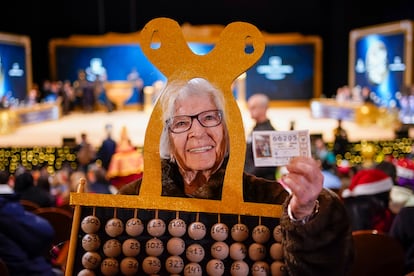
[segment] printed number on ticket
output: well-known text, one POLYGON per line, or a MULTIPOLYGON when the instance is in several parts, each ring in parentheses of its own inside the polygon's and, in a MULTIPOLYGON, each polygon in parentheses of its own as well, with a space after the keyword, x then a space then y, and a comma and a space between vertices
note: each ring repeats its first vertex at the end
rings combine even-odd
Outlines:
POLYGON ((309 131, 307 130, 293 130, 291 131, 254 131, 252 134, 252 144, 255 166, 259 167, 276 166, 283 166, 287 164, 291 158, 298 156, 311 156, 311 151, 309 131))

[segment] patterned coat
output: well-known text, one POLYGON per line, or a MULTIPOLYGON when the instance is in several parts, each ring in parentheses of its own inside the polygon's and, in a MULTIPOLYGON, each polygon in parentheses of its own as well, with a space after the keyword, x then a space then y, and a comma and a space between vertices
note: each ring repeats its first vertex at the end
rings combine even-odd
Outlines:
MULTIPOLYGON (((339 197, 333 192, 324 189, 318 198, 320 206, 317 215, 305 224, 292 222, 286 211, 290 199, 289 195, 278 182, 268 180, 244 173, 243 180, 243 192, 245 201, 265 203, 283 204, 283 213, 280 219, 271 219, 267 223, 281 226, 283 254, 285 265, 282 269, 287 275, 345 275, 353 261, 353 246, 351 226, 344 207, 339 197)), ((179 173, 177 165, 166 160, 162 160, 162 180, 163 184, 162 195, 185 197, 183 186, 183 181, 179 173)), ((198 194, 200 198, 220 199, 227 159, 221 169, 216 172, 209 180, 206 186, 199 189, 198 194)), ((119 193, 132 195, 139 194, 141 180, 130 183, 120 189, 119 193)), ((248 226, 253 229, 253 225, 248 226)))

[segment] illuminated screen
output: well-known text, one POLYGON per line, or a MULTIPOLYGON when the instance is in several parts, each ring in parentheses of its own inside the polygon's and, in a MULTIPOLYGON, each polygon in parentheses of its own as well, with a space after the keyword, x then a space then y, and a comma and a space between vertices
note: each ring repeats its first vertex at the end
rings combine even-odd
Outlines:
MULTIPOLYGON (((129 44, 127 45, 114 45, 95 47, 58 46, 56 49, 56 75, 59 80, 66 80, 75 81, 79 70, 89 68, 94 61, 98 60, 105 69, 108 81, 126 80, 131 71, 135 69, 137 70, 144 83, 144 86, 152 86, 157 80, 165 81, 166 77, 147 59, 138 44, 129 44)), ((206 54, 213 48, 214 44, 189 43, 189 47, 197 54, 206 54)), ((136 102, 143 103, 143 99, 132 96, 127 102, 127 104, 136 102)))
POLYGON ((294 44, 292 45, 267 45, 264 53, 260 60, 251 68, 247 71, 246 80, 246 96, 247 98, 256 93, 263 93, 269 96, 270 100, 308 100, 314 97, 314 88, 315 66, 314 62, 315 54, 315 48, 314 44, 294 44))
POLYGON ((26 45, 16 45, 10 42, 1 41, 1 35, 0 37, 0 97, 7 96, 9 100, 13 98, 16 99, 21 100, 25 99, 27 94, 28 88, 27 71, 26 64, 27 60, 26 51, 26 45))
POLYGON ((399 107, 398 96, 404 87, 404 75, 406 68, 405 59, 406 61, 405 50, 405 33, 399 33, 397 34, 373 34, 362 37, 356 40, 355 45, 355 60, 354 64, 355 84, 361 87, 367 87, 375 94, 374 101, 378 106, 399 107))

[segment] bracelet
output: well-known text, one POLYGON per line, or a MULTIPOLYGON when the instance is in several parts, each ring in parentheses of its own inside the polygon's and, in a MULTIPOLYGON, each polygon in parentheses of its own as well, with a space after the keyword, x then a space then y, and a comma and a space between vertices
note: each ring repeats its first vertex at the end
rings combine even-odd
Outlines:
POLYGON ((288 205, 287 212, 290 219, 293 223, 303 225, 310 221, 312 218, 316 216, 316 215, 319 211, 319 202, 317 199, 315 202, 315 206, 312 213, 310 215, 306 216, 301 219, 296 219, 293 215, 291 209, 290 204, 288 205))

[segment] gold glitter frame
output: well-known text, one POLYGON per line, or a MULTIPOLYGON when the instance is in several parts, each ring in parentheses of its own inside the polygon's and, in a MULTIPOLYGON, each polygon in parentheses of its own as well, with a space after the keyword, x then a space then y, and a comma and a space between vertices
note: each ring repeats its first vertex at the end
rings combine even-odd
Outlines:
POLYGON ((145 136, 144 149, 144 171, 140 194, 136 196, 74 193, 71 194, 70 205, 77 205, 121 208, 134 208, 218 213, 275 217, 279 217, 281 213, 281 206, 277 205, 243 202, 242 174, 244 166, 245 143, 244 128, 240 111, 231 89, 231 85, 234 80, 258 61, 265 49, 265 44, 262 33, 253 25, 243 22, 235 22, 226 26, 213 50, 205 55, 194 54, 188 46, 181 29, 177 22, 168 18, 156 18, 147 23, 140 34, 140 44, 144 53, 149 59, 169 80, 176 79, 188 80, 195 77, 202 77, 208 79, 223 91, 227 113, 227 125, 229 129, 230 145, 230 155, 224 180, 222 200, 211 200, 191 198, 182 198, 161 196, 161 171, 159 149, 159 143, 163 125, 161 106, 156 102, 150 118, 145 136), (252 46, 253 51, 246 53, 246 46, 252 46), (159 48, 152 48, 153 42, 159 42, 159 48))
POLYGON ((242 182, 246 147, 242 117, 238 106, 231 89, 231 85, 236 78, 257 62, 264 52, 265 44, 262 34, 255 26, 244 22, 235 22, 227 25, 220 35, 220 39, 210 53, 201 56, 193 53, 186 43, 180 27, 176 21, 166 18, 156 18, 147 23, 140 35, 140 44, 145 54, 150 60, 169 80, 176 79, 188 80, 195 77, 202 77, 208 79, 224 92, 227 123, 229 129, 230 149, 230 154, 223 185, 222 200, 212 200, 161 196, 161 163, 159 149, 160 138, 163 126, 161 106, 156 102, 148 124, 144 144, 144 170, 143 179, 139 195, 117 195, 84 193, 85 179, 81 179, 78 192, 70 194, 70 204, 75 207, 69 251, 65 274, 69 276, 72 273, 81 218, 81 206, 159 210, 165 210, 258 216, 280 218, 282 211, 281 205, 244 202, 242 182), (160 46, 156 49, 150 48, 157 37, 160 46), (246 53, 247 46, 252 46, 253 51, 246 53))

